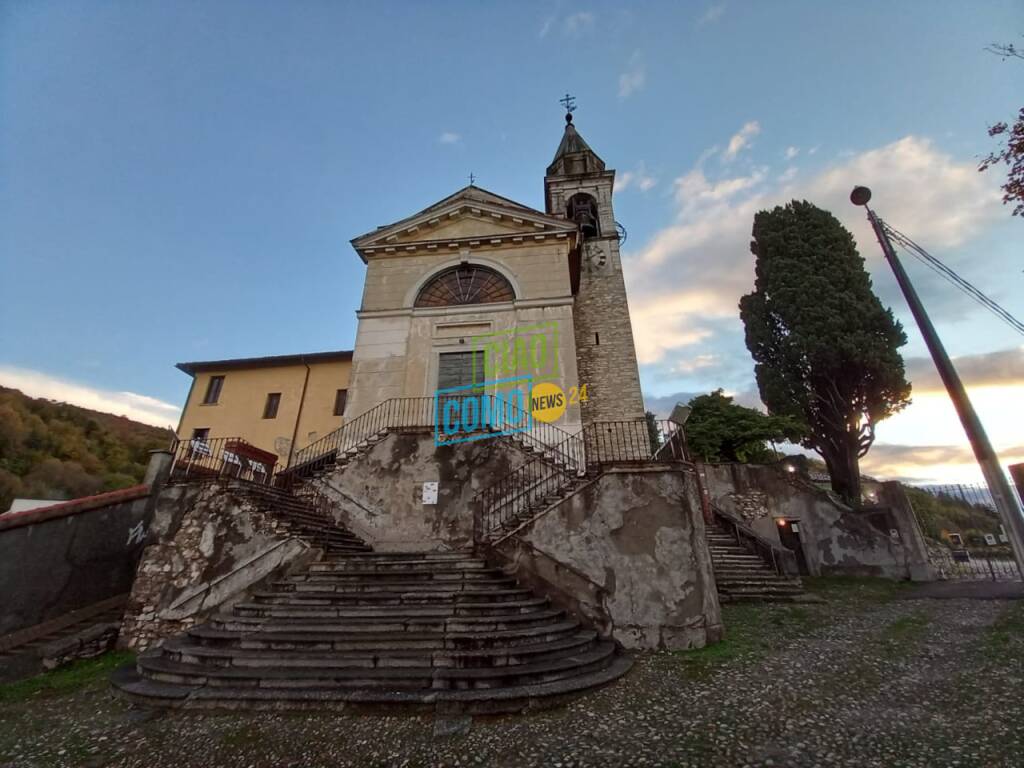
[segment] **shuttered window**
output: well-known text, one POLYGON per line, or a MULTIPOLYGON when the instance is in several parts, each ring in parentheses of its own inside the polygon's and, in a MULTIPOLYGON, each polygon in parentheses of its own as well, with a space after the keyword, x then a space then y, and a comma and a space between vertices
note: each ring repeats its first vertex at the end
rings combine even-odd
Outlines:
POLYGON ((473 384, 482 384, 484 380, 484 351, 441 353, 439 359, 437 389, 440 390, 473 384))

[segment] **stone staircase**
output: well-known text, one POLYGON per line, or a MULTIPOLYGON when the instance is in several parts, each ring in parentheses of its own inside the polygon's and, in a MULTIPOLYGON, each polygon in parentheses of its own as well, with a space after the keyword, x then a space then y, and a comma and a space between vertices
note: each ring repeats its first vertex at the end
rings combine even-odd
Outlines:
POLYGON ((128 668, 115 675, 114 684, 128 698, 148 705, 210 709, 257 708, 377 708, 396 705, 445 713, 486 713, 519 711, 541 705, 559 703, 563 698, 607 683, 627 672, 632 663, 611 640, 603 639, 499 570, 466 552, 364 553, 332 554, 303 573, 280 580, 220 615, 138 658, 135 669, 128 668))
POLYGON ((301 538, 312 546, 322 549, 327 556, 368 552, 372 549, 346 528, 340 525, 327 513, 321 510, 301 495, 267 485, 245 483, 234 486, 234 492, 253 501, 263 510, 278 520, 279 530, 289 535, 301 538))
POLYGON ((804 597, 802 582, 798 577, 780 576, 771 565, 742 545, 722 527, 713 524, 706 527, 706 534, 719 596, 721 602, 757 601, 798 601, 804 597))

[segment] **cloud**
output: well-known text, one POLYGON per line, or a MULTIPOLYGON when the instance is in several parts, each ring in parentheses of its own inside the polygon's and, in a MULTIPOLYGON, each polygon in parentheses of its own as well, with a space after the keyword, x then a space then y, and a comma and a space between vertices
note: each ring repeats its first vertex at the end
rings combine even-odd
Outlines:
POLYGON ((785 160, 791 160, 798 156, 800 152, 800 148, 793 146, 788 146, 784 153, 785 160))
MULTIPOLYGON (((966 386, 973 388, 1018 385, 1024 386, 1024 346, 1017 348, 1013 348, 980 354, 961 356, 953 359, 953 363, 960 377, 966 386)), ((945 388, 930 357, 914 357, 905 359, 905 364, 908 378, 912 383, 914 392, 938 391, 944 392, 945 388)))
MULTIPOLYGON (((909 483, 919 484, 961 482, 979 482, 980 471, 972 451, 967 445, 916 445, 876 443, 860 463, 862 472, 883 479, 896 479, 909 483)), ((1024 461, 1024 444, 1002 449, 1000 457, 1004 465, 1024 461)))
MULTIPOLYGON (((692 168, 671 181, 672 217, 644 242, 630 242, 622 255, 644 391, 653 396, 680 391, 724 389, 744 394, 745 404, 757 405, 752 362, 746 349, 737 303, 754 285, 754 260, 749 248, 754 213, 797 199, 806 199, 835 213, 853 233, 870 268, 886 276, 875 285, 883 302, 899 309, 904 306, 861 211, 848 202, 849 191, 856 183, 869 183, 888 218, 909 234, 927 232, 925 243, 954 268, 963 261, 965 274, 975 274, 967 265, 969 253, 955 248, 975 238, 1003 217, 997 181, 977 173, 973 159, 957 160, 920 136, 907 137, 832 160, 817 172, 795 173, 757 165, 736 173, 727 165, 704 166, 711 152, 705 152, 692 168), (715 364, 696 367, 711 355, 716 356, 715 364)), ((1024 383, 1019 378, 1022 350, 1011 349, 956 361, 997 447, 1020 443, 1019 436, 1010 436, 1000 427, 1019 411, 1024 418, 1024 383)), ((937 385, 927 361, 910 358, 907 367, 917 390, 912 407, 881 425, 879 440, 895 444, 957 445, 963 432, 943 393, 929 391, 937 385)), ((975 311, 982 312, 936 278, 930 293, 926 272, 917 283, 934 315, 948 322, 975 311)), ((960 476, 977 477, 977 469, 968 462, 958 469, 960 476)))
POLYGON ((714 4, 708 7, 697 20, 696 25, 698 28, 713 24, 721 18, 726 8, 725 2, 714 4))
POLYGON ((752 139, 759 134, 761 129, 757 120, 746 122, 738 132, 731 137, 725 151, 722 155, 723 161, 730 161, 736 158, 740 152, 749 147, 752 139))
POLYGON ((20 390, 28 396, 54 400, 129 418, 144 423, 159 427, 176 426, 180 416, 179 407, 148 396, 126 391, 105 390, 76 383, 31 370, 2 366, 0 370, 0 384, 20 390))
POLYGON ((645 193, 657 185, 657 179, 648 174, 642 162, 635 171, 627 171, 617 174, 615 181, 615 192, 620 193, 633 188, 645 193))
POLYGON ((538 34, 538 37, 542 39, 548 35, 557 19, 555 16, 549 16, 543 22, 538 34))
POLYGON ((967 241, 1002 214, 997 186, 975 170, 973 161, 959 162, 937 150, 928 140, 911 136, 836 162, 816 174, 772 180, 765 166, 741 174, 712 178, 698 166, 674 180, 675 219, 652 235, 637 251, 626 251, 626 276, 632 304, 642 308, 632 317, 642 363, 655 363, 667 355, 706 337, 707 319, 731 318, 730 333, 742 335, 737 306, 740 297, 753 288, 753 258, 749 252, 750 230, 755 212, 798 199, 807 199, 835 213, 862 245, 874 242, 862 212, 850 204, 847 197, 854 183, 870 182, 877 199, 885 201, 887 215, 907 232, 928 231, 928 245, 946 250, 967 241))
POLYGON ((620 99, 626 98, 644 86, 645 82, 645 70, 640 58, 639 52, 633 54, 628 64, 626 71, 620 74, 618 94, 620 99))
POLYGON ((443 144, 455 144, 461 142, 461 135, 455 132, 445 131, 440 134, 438 141, 443 144))
POLYGON ((567 16, 564 21, 564 29, 566 34, 573 37, 579 36, 593 27, 595 19, 593 14, 589 12, 577 12, 567 16))

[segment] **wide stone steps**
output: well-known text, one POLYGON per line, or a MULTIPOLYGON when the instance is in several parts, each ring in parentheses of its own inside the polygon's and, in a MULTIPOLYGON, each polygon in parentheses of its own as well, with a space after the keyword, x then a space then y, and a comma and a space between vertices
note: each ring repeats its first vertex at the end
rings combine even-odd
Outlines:
POLYGON ((329 557, 303 572, 264 586, 223 613, 139 657, 135 669, 119 673, 114 684, 126 696, 142 703, 200 708, 309 708, 396 705, 481 713, 511 711, 559 701, 564 697, 608 682, 627 671, 631 662, 617 647, 512 579, 466 552, 362 553, 329 557))
MULTIPOLYGON (((434 590, 353 592, 339 592, 327 589, 307 589, 286 591, 282 589, 274 592, 257 591, 252 594, 253 601, 260 604, 272 603, 352 606, 415 606, 477 604, 485 603, 496 604, 527 599, 534 595, 531 591, 523 589, 501 589, 457 591, 440 589, 434 590)), ((296 584, 287 584, 292 588, 296 584)))
POLYGON ((518 627, 546 625, 564 616, 564 611, 552 609, 521 613, 506 613, 489 616, 462 616, 442 617, 420 616, 386 616, 334 617, 308 614, 261 617, 239 615, 217 616, 208 621, 209 626, 222 629, 232 629, 242 632, 257 630, 262 633, 287 632, 409 632, 437 632, 512 629, 518 627))
POLYGON ((357 649, 345 652, 323 651, 296 651, 284 655, 279 650, 243 649, 231 646, 203 645, 192 642, 189 637, 173 638, 162 647, 164 655, 177 661, 211 664, 217 666, 262 667, 337 667, 341 668, 440 667, 478 668, 501 667, 547 659, 552 660, 579 653, 599 640, 594 630, 582 629, 557 641, 547 641, 540 643, 470 649, 427 649, 393 650, 384 654, 381 648, 357 649))
POLYGON ((334 606, 315 603, 311 604, 298 602, 254 603, 241 603, 234 607, 235 615, 245 617, 273 617, 277 618, 328 617, 338 619, 357 619, 371 617, 386 617, 392 620, 427 618, 451 618, 465 616, 487 616, 504 615, 511 612, 528 613, 543 610, 550 602, 545 598, 533 598, 528 600, 480 603, 447 604, 432 606, 334 606))
POLYGON ((627 655, 616 655, 603 669, 546 683, 487 689, 452 691, 435 690, 423 691, 327 688, 309 687, 289 689, 199 687, 171 684, 140 677, 128 669, 120 670, 111 678, 123 695, 138 703, 167 707, 186 707, 203 710, 247 709, 260 710, 352 710, 377 712, 390 711, 397 707, 413 711, 485 714, 517 712, 541 706, 551 706, 566 702, 577 695, 612 682, 629 671, 633 662, 627 655))
POLYGON ((508 577, 488 579, 465 579, 461 580, 449 579, 423 579, 379 582, 367 581, 336 581, 330 576, 313 576, 304 580, 293 577, 283 582, 277 582, 283 589, 298 592, 309 590, 319 592, 333 589, 337 592, 350 594, 390 592, 429 592, 448 591, 452 593, 485 592, 495 589, 510 589, 518 585, 514 578, 508 577))
POLYGON ((615 643, 604 641, 562 658, 496 667, 461 668, 457 667, 340 667, 333 665, 290 667, 202 667, 164 657, 143 657, 138 665, 151 679, 163 682, 195 685, 281 687, 289 688, 314 686, 318 688, 346 687, 350 688, 421 689, 458 689, 487 688, 549 682, 588 673, 607 665, 615 653, 615 643))

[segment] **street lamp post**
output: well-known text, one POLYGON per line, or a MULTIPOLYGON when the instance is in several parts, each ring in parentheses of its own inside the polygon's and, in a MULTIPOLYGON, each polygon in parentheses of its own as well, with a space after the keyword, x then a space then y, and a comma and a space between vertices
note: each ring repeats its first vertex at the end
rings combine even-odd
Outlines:
POLYGON ((872 196, 870 190, 862 185, 854 188, 850 196, 851 202, 866 209, 868 219, 914 317, 949 396, 958 414, 988 487, 997 511, 1006 527, 1020 574, 1024 577, 1024 519, 994 450, 973 407, 960 378, 895 251, 881 222, 867 204, 872 196))

